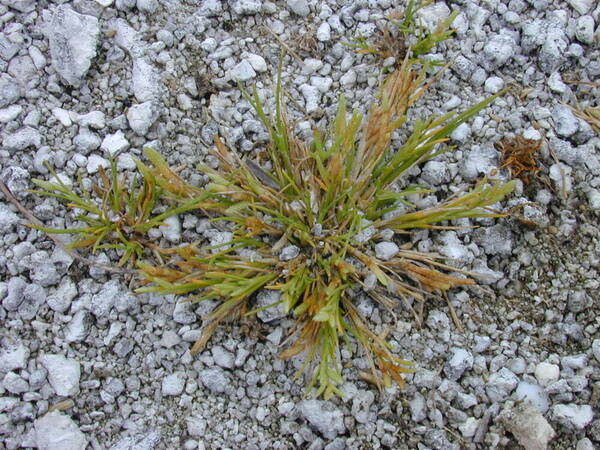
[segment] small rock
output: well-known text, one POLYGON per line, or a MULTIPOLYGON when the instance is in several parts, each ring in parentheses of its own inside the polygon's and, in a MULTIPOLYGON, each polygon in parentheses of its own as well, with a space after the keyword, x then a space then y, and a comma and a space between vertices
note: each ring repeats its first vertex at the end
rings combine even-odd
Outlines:
POLYGON ((578 441, 577 445, 575 450, 595 450, 594 444, 593 444, 591 440, 587 438, 583 438, 578 441))
POLYGON ((501 419, 508 431, 510 431, 520 444, 527 450, 546 450, 550 441, 554 438, 556 434, 553 429, 539 411, 527 404, 523 404, 511 409, 503 411, 500 415, 501 419))
POLYGON ((48 379, 52 387, 57 395, 69 397, 79 394, 79 382, 81 371, 79 362, 74 359, 67 358, 62 355, 48 354, 44 354, 39 357, 41 364, 45 367, 48 372, 48 379))
POLYGON ((214 394, 224 393, 229 385, 229 378, 227 374, 220 368, 209 368, 199 372, 199 378, 202 384, 214 394))
POLYGON ((19 217, 6 205, 0 203, 0 233, 6 234, 10 232, 17 223, 19 223, 19 217))
POLYGON ((11 76, 6 73, 2 73, 0 76, 0 106, 1 108, 5 107, 14 103, 21 98, 22 92, 16 80, 11 76))
POLYGON ((578 40, 583 43, 590 45, 594 42, 594 20, 591 16, 587 15, 579 18, 576 24, 575 35, 578 40))
POLYGON ((94 129, 99 130, 105 127, 106 123, 105 114, 100 111, 92 111, 86 114, 77 116, 75 120, 81 127, 89 127, 94 129))
POLYGON ((453 381, 457 381, 462 375, 465 371, 471 369, 473 366, 474 359, 472 354, 465 350, 461 348, 455 348, 450 359, 446 363, 444 367, 444 373, 446 374, 447 378, 453 381))
POLYGON ((127 118, 130 126, 133 131, 140 136, 145 136, 148 132, 150 128, 158 117, 158 113, 153 103, 153 102, 148 101, 140 104, 132 105, 127 112, 127 118))
POLYGON ((427 415, 426 413, 427 411, 425 398, 420 393, 416 393, 413 398, 413 399, 409 401, 409 407, 411 414, 411 418, 413 422, 417 423, 421 422, 426 419, 427 415))
POLYGON ((319 27, 317 30, 316 35, 317 40, 321 41, 322 42, 328 42, 331 38, 331 27, 328 22, 323 22, 319 27))
POLYGON ((575 134, 579 129, 579 122, 577 118, 569 107, 562 105, 560 105, 554 108, 553 115, 554 122, 557 135, 564 137, 569 137, 575 134))
POLYGON ((42 136, 38 130, 34 128, 26 126, 11 134, 5 136, 3 140, 3 145, 8 151, 15 150, 23 150, 29 147, 39 148, 41 146, 42 136))
POLYGON ((174 215, 167 218, 163 220, 164 224, 159 226, 159 229, 165 239, 172 243, 179 243, 181 239, 181 222, 178 216, 174 215))
POLYGON ((314 86, 304 83, 299 88, 301 92, 305 99, 305 108, 307 113, 311 114, 319 110, 320 106, 321 94, 319 90, 314 86))
POLYGON ((266 323, 283 318, 286 314, 281 303, 280 304, 281 295, 279 291, 263 289, 256 296, 256 308, 263 308, 269 306, 268 308, 260 310, 256 313, 258 318, 262 321, 266 323))
POLYGON ((594 4, 595 0, 567 0, 567 4, 568 2, 575 10, 581 14, 586 14, 591 8, 594 4))
POLYGON ((528 402, 539 411, 543 414, 549 409, 549 402, 548 395, 544 389, 539 385, 521 381, 517 387, 515 394, 516 398, 528 402))
POLYGON ((504 81, 503 79, 499 77, 493 76, 494 77, 489 77, 485 82, 484 86, 484 90, 492 94, 495 94, 502 90, 504 86, 504 81))
POLYGON ((245 59, 249 62, 253 69, 257 72, 266 72, 268 69, 267 63, 263 57, 259 55, 250 53, 250 54, 245 55, 245 59))
POLYGON ((400 250, 398 246, 393 242, 380 242, 375 245, 375 249, 376 257, 384 261, 387 261, 393 258, 400 250))
POLYGON ((500 402, 507 398, 518 385, 518 377, 507 368, 502 368, 497 372, 493 373, 490 377, 486 386, 486 393, 492 402, 500 402))
POLYGON ((12 394, 21 394, 29 390, 29 384, 24 379, 14 372, 10 370, 4 377, 2 384, 3 388, 12 394))
POLYGON ((161 95, 161 90, 160 77, 156 69, 142 58, 141 57, 135 59, 133 63, 132 80, 132 84, 133 92, 138 102, 143 103, 145 102, 159 99, 161 95))
POLYGON ((451 12, 447 5, 443 2, 436 2, 423 7, 417 8, 416 15, 419 21, 429 33, 434 33, 439 23, 447 18, 451 12))
POLYGON ((281 261, 289 261, 296 258, 300 253, 300 248, 294 245, 290 245, 285 247, 281 250, 280 257, 279 257, 281 261))
POLYGON ((308 421, 314 428, 316 428, 323 437, 331 440, 336 438, 338 434, 342 434, 346 432, 346 428, 344 424, 344 417, 342 411, 336 408, 332 403, 314 399, 301 401, 298 405, 298 410, 304 419, 308 421))
POLYGON ((310 10, 309 5, 307 0, 286 0, 289 9, 294 13, 300 16, 305 17, 310 14, 310 10))
POLYGON ((162 394, 166 396, 177 396, 181 394, 185 386, 186 377, 184 372, 177 372, 163 378, 162 383, 162 394))
POLYGON ((137 0, 136 5, 138 9, 139 10, 145 12, 149 14, 152 14, 156 12, 159 6, 159 4, 157 0, 137 0))
POLYGON ((109 161, 93 153, 88 159, 86 167, 86 171, 90 174, 96 173, 100 167, 107 169, 110 165, 109 161))
POLYGON ((234 12, 239 15, 254 15, 260 13, 262 5, 262 0, 236 0, 232 7, 234 12))
POLYGON ((103 141, 101 145, 101 149, 108 153, 109 155, 114 156, 123 151, 129 148, 129 143, 122 131, 118 130, 116 133, 106 136, 103 141))
POLYGON ((256 76, 256 73, 251 64, 247 60, 243 60, 227 72, 229 77, 229 78, 235 81, 240 82, 248 81, 256 76))
POLYGON ((90 132, 87 128, 81 126, 79 133, 73 140, 73 142, 76 147, 78 151, 85 155, 99 148, 102 144, 102 140, 99 136, 95 134, 90 132))
POLYGON ((48 39, 53 67, 65 80, 69 84, 75 87, 80 87, 93 59, 96 55, 96 47, 100 32, 97 18, 77 13, 67 5, 61 5, 49 11, 44 9, 43 15, 45 23, 43 29, 44 33, 48 39))
POLYGON ((516 44, 514 40, 510 35, 498 34, 489 39, 483 49, 483 53, 484 57, 482 63, 485 69, 489 71, 495 70, 506 64, 515 53, 516 49, 516 44))
POLYGON ((592 344, 592 352, 597 361, 600 362, 600 339, 595 339, 592 344))
POLYGON ((572 429, 573 427, 578 430, 582 430, 593 420, 594 414, 591 406, 587 405, 567 404, 555 404, 552 408, 552 418, 565 427, 572 429))
POLYGON ((87 311, 83 310, 79 310, 73 317, 67 326, 65 332, 65 340, 68 342, 79 342, 85 339, 85 337, 89 334, 90 328, 93 322, 93 318, 91 314, 87 311))
POLYGON ((217 365, 223 368, 229 369, 233 369, 234 367, 235 358, 233 354, 222 347, 222 346, 217 345, 212 347, 211 351, 214 360, 217 365))
POLYGON ((37 448, 47 450, 85 450, 87 446, 87 440, 84 435, 70 417, 56 410, 46 414, 34 422, 35 440, 37 448))
POLYGON ((541 386, 545 387, 553 383, 558 380, 560 371, 559 366, 551 363, 542 362, 537 365, 535 369, 535 376, 541 386))
POLYGON ((12 370, 25 368, 30 354, 29 349, 20 342, 9 340, 8 339, 2 342, 2 348, 0 351, 0 372, 7 372, 12 370))

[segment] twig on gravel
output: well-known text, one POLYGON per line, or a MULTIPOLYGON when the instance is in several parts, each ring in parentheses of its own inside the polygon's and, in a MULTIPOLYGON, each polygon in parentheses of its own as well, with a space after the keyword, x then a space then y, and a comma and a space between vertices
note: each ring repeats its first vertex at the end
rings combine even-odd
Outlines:
MULTIPOLYGON (((72 249, 69 249, 61 239, 49 233, 45 233, 54 243, 73 258, 89 266, 94 266, 109 272, 125 274, 134 274, 138 272, 136 270, 114 267, 101 264, 82 256, 72 249)), ((33 224, 40 227, 45 225, 32 213, 19 202, 2 180, 0 180, 0 190, 4 194, 5 198, 17 208, 21 214, 33 224)))

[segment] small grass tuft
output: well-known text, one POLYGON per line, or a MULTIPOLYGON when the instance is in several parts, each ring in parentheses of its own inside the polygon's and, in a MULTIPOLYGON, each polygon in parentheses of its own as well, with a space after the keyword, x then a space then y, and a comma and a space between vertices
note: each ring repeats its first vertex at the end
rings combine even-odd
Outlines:
POLYGON ((370 40, 364 36, 359 36, 347 45, 356 49, 357 53, 375 55, 384 60, 390 57, 395 58, 397 62, 403 61, 409 52, 412 58, 419 59, 424 55, 431 52, 436 45, 451 38, 454 32, 450 27, 458 14, 456 10, 445 19, 439 22, 436 29, 432 33, 427 33, 423 26, 418 22, 417 13, 420 9, 432 3, 432 0, 419 1, 409 0, 403 11, 392 13, 388 18, 389 23, 380 30, 377 36, 370 40))
MULTIPOLYGON (((59 197, 83 212, 77 216, 86 226, 65 232, 77 234, 74 246, 109 247, 124 250, 121 264, 136 258, 142 279, 139 291, 183 295, 192 303, 218 299, 219 305, 207 318, 201 339, 193 347, 194 354, 202 350, 217 326, 224 320, 257 313, 252 303, 255 294, 263 288, 279 292, 279 299, 266 307, 280 307, 296 320, 281 357, 306 356, 299 374, 308 373, 308 390, 325 397, 341 395, 342 373, 340 344, 355 342, 369 361, 369 370, 361 376, 381 388, 394 381, 402 386, 402 375, 414 371, 411 363, 399 357, 384 333, 373 332, 355 304, 356 292, 362 290, 381 306, 391 309, 400 301, 409 309, 412 301, 422 304, 429 297, 443 296, 451 288, 474 284, 474 280, 442 262, 437 255, 412 250, 406 236, 413 228, 445 229, 453 219, 503 216, 488 208, 512 191, 514 183, 493 183, 483 179, 469 192, 458 194, 429 209, 417 211, 408 199, 413 195, 431 191, 415 186, 400 188, 400 179, 412 168, 448 150, 445 145, 451 132, 493 102, 499 93, 459 114, 451 112, 439 117, 417 118, 405 142, 398 148, 391 148, 392 133, 409 122, 409 109, 424 95, 432 81, 427 79, 425 68, 418 68, 408 56, 383 83, 378 96, 365 117, 358 112, 349 113, 344 96, 340 98, 337 113, 328 131, 315 129, 310 142, 300 141, 294 134, 285 109, 280 65, 274 93, 274 111, 269 115, 256 90, 243 93, 271 137, 265 149, 271 163, 268 168, 241 156, 216 137, 213 152, 221 164, 218 171, 201 164, 199 168, 211 181, 201 190, 191 186, 175 174, 154 150, 145 150, 152 167, 136 161, 143 180, 126 185, 117 178, 114 162, 109 176, 102 171, 94 199, 77 195, 63 184, 38 181, 39 194, 59 197), (151 245, 143 236, 171 215, 197 210, 217 221, 227 223, 234 236, 229 242, 209 247, 194 243, 167 249, 151 245), (383 238, 394 251, 384 259, 378 258, 375 244, 383 238), (141 260, 147 246, 167 264, 141 260), (154 214, 159 197, 169 205, 165 212, 154 214)), ((43 229, 51 233, 63 230, 43 229)))

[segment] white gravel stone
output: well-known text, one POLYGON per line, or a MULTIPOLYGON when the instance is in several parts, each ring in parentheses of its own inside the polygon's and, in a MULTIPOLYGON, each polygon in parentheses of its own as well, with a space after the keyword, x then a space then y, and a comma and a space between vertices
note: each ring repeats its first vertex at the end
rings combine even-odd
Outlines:
POLYGON ((108 135, 105 137, 101 145, 101 149, 105 151, 109 155, 114 156, 123 151, 129 148, 129 143, 124 134, 120 129, 116 133, 108 135))
POLYGON ((247 60, 256 72, 265 72, 269 69, 265 60, 262 56, 255 54, 250 53, 243 56, 247 60))
POLYGON ((63 126, 68 127, 72 125, 72 120, 69 111, 66 110, 61 108, 56 107, 52 109, 52 113, 55 118, 60 121, 63 126))
POLYGON ((36 447, 41 450, 85 450, 88 442, 85 436, 79 429, 76 423, 68 416, 56 410, 44 414, 42 418, 37 419, 34 423, 35 437, 36 447))
POLYGON ((150 128, 154 123, 158 116, 157 107, 150 101, 138 104, 132 105, 127 112, 127 117, 129 125, 134 132, 140 136, 145 136, 148 132, 150 128))
POLYGON ((513 372, 506 368, 501 368, 499 371, 492 374, 489 379, 486 386, 486 392, 491 401, 496 402, 500 402, 507 398, 518 385, 518 377, 513 372))
POLYGON ((161 89, 160 77, 156 69, 143 58, 136 58, 133 63, 132 82, 133 92, 138 102, 142 103, 145 102, 159 99, 161 95, 161 89))
POLYGON ((199 378, 202 384, 214 394, 224 393, 227 389, 230 383, 229 378, 225 372, 220 368, 209 368, 199 372, 199 378))
POLYGON ((328 42, 331 38, 331 27, 328 22, 323 22, 319 27, 317 30, 316 35, 317 40, 321 41, 322 42, 328 42))
POLYGON ((472 354, 464 349, 460 348, 454 348, 452 354, 452 355, 446 363, 444 367, 444 373, 449 380, 456 381, 462 376, 465 371, 471 369, 473 366, 474 359, 472 354))
POLYGON ((585 14, 591 9, 595 2, 595 0, 567 0, 567 3, 572 6, 575 10, 581 14, 585 14))
POLYGON ((597 361, 600 362, 600 339, 595 339, 592 344, 592 352, 597 361))
POLYGON ((594 419, 594 414, 591 406, 587 405, 567 404, 555 404, 552 408, 552 418, 565 427, 572 429, 573 427, 578 430, 582 430, 594 419))
POLYGON ((26 126, 11 134, 5 136, 2 143, 5 149, 9 151, 20 151, 30 147, 38 148, 41 146, 42 136, 38 130, 32 127, 26 126))
POLYGON ((556 134, 562 137, 569 137, 575 134, 579 129, 579 121, 571 109, 564 105, 560 105, 555 107, 553 111, 553 117, 555 125, 556 134))
POLYGON ((11 121, 17 118, 21 113, 24 109, 19 105, 12 105, 6 108, 0 109, 0 123, 6 123, 11 121))
POLYGON ((274 320, 280 319, 286 316, 284 309, 282 304, 275 304, 280 301, 281 295, 279 291, 264 289, 256 295, 256 308, 262 308, 271 305, 275 305, 257 312, 257 317, 264 322, 270 322, 274 320))
POLYGON ((549 402, 548 395, 542 387, 536 384, 521 381, 517 387, 515 394, 515 398, 529 402, 534 407, 543 414, 549 409, 549 402))
POLYGON ((93 154, 88 157, 86 168, 87 172, 90 174, 96 173, 100 167, 107 168, 110 166, 109 161, 95 154, 93 154))
POLYGON ((576 24, 575 35, 578 40, 583 43, 590 45, 594 42, 594 20, 591 16, 587 15, 579 18, 576 24))
POLYGON ((465 143, 471 135, 471 130, 470 126, 466 123, 462 123, 452 132, 450 136, 452 140, 461 143, 465 143))
POLYGON ((387 261, 391 259, 398 253, 400 249, 394 242, 380 242, 375 245, 375 249, 376 257, 382 260, 387 261))
POLYGON ((559 379, 560 369, 558 365, 544 362, 537 364, 535 371, 535 376, 538 381, 540 385, 545 387, 553 383, 559 379))
POLYGON ((165 396, 176 396, 181 395, 185 386, 186 377, 184 372, 177 372, 166 376, 162 379, 162 394, 165 396))
POLYGON ((448 6, 443 2, 436 2, 418 9, 416 15, 419 22, 422 23, 426 30, 430 33, 435 31, 439 22, 447 18, 451 12, 448 6))
POLYGON ((6 374, 3 379, 2 384, 3 389, 7 391, 12 394, 19 395, 24 393, 29 390, 29 384, 22 377, 15 373, 16 372, 11 371, 6 374))
POLYGON ((234 354, 230 352, 221 346, 217 345, 212 347, 211 352, 214 360, 217 365, 223 368, 228 369, 233 369, 235 365, 235 358, 234 354))
POLYGON ((300 16, 305 17, 310 14, 310 10, 309 5, 307 0, 286 0, 289 9, 294 13, 300 16))
POLYGON ((458 427, 462 434, 464 438, 472 438, 475 434, 479 426, 479 420, 473 417, 469 417, 465 422, 461 423, 458 427))
POLYGON ((2 73, 0 76, 0 107, 5 107, 14 103, 21 98, 23 93, 17 82, 13 77, 6 73, 2 73))
POLYGON ((83 115, 78 115, 75 120, 81 127, 89 127, 98 130, 104 128, 106 124, 105 114, 100 111, 92 111, 83 115))
POLYGON ((547 421, 538 410, 527 404, 523 404, 502 412, 500 416, 502 421, 507 429, 526 450, 546 450, 550 441, 555 437, 556 433, 547 421))
POLYGON ((7 372, 12 370, 25 368, 30 354, 29 349, 20 342, 6 340, 0 351, 0 372, 7 372))
POLYGON ((233 80, 238 82, 242 82, 247 81, 255 77, 256 73, 249 61, 243 60, 228 71, 228 77, 233 80))
POLYGON ((87 154, 99 148, 103 141, 99 136, 91 132, 85 127, 81 127, 79 133, 73 140, 73 142, 79 152, 87 154))
POLYGON ((356 82, 357 79, 357 75, 355 71, 351 69, 346 72, 340 79, 340 84, 345 88, 349 88, 353 86, 356 82))
POLYGON ((138 9, 138 10, 151 14, 156 12, 159 6, 158 0, 137 0, 136 5, 138 9))
POLYGON ((594 444, 593 444, 591 440, 587 438, 582 438, 584 439, 580 439, 577 443, 576 450, 595 450, 594 444))
POLYGON ((496 34, 490 38, 483 48, 483 53, 484 57, 482 60, 483 67, 487 70, 494 70, 506 64, 515 53, 516 48, 516 44, 512 36, 505 34, 496 34))
POLYGON ((44 10, 43 14, 44 22, 43 31, 49 41, 50 52, 54 69, 59 73, 66 82, 78 88, 82 83, 85 76, 90 67, 92 59, 96 56, 96 48, 100 32, 98 19, 92 16, 80 14, 76 12, 68 6, 62 5, 50 10, 44 10))
POLYGON ((19 222, 19 217, 12 211, 10 209, 7 205, 0 204, 0 232, 5 233, 10 232, 15 225, 19 222))
POLYGON ((336 408, 332 403, 314 399, 301 401, 298 405, 298 410, 303 418, 309 422, 324 438, 330 440, 334 439, 340 434, 345 433, 346 429, 344 422, 344 417, 342 411, 336 408))
POLYGON ((305 108, 307 113, 310 114, 318 110, 320 105, 321 94, 317 88, 311 85, 307 84, 302 84, 299 88, 301 92, 305 99, 305 108))
POLYGON ((494 94, 502 90, 504 86, 504 80, 501 78, 496 76, 492 76, 487 79, 484 84, 484 90, 489 93, 494 94))
POLYGON ((79 362, 75 359, 67 358, 62 355, 54 354, 43 354, 38 359, 48 372, 48 379, 52 387, 57 395, 69 397, 79 394, 79 382, 81 371, 79 362))
POLYGON ((318 92, 324 93, 328 92, 330 89, 333 82, 333 81, 330 77, 326 77, 312 76, 310 79, 310 83, 320 91, 318 92))
POLYGON ((165 239, 172 243, 179 243, 181 240, 181 222, 178 216, 170 216, 163 220, 164 224, 158 227, 165 239))
POLYGON ((294 245, 290 245, 283 248, 280 254, 280 260, 283 261, 289 261, 295 258, 300 254, 300 248, 294 245))

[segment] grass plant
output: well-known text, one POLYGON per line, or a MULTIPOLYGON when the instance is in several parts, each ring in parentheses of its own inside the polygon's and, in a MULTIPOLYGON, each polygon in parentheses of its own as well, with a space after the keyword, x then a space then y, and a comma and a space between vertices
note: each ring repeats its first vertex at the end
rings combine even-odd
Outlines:
POLYGON ((385 60, 390 57, 395 58, 397 62, 401 62, 410 53, 412 57, 418 60, 424 55, 431 52, 436 45, 451 38, 454 32, 450 27, 458 14, 457 10, 441 21, 433 32, 428 33, 419 21, 417 15, 418 11, 432 3, 432 0, 421 1, 417 0, 409 0, 403 11, 392 14, 388 17, 389 24, 381 29, 377 37, 370 39, 364 36, 359 36, 347 45, 356 49, 357 53, 375 55, 385 60))
POLYGON ((102 171, 93 197, 79 195, 62 183, 36 180, 38 194, 60 198, 81 212, 76 217, 85 225, 72 230, 43 229, 49 232, 75 233, 74 247, 117 248, 123 252, 120 264, 136 260, 141 274, 141 286, 136 291, 181 295, 194 303, 216 299, 220 303, 207 318, 201 339, 193 347, 194 354, 203 349, 216 327, 224 320, 257 312, 252 300, 259 290, 277 290, 280 299, 268 307, 280 307, 295 319, 282 359, 304 354, 304 365, 299 372, 308 374, 308 390, 319 396, 341 395, 342 371, 339 348, 354 341, 369 361, 369 371, 362 376, 382 388, 392 380, 403 385, 402 374, 413 371, 411 363, 399 357, 383 334, 373 332, 355 304, 355 293, 362 289, 377 303, 391 310, 399 303, 425 302, 428 297, 442 296, 453 287, 475 284, 473 279, 443 263, 439 256, 410 249, 405 238, 413 229, 451 229, 450 220, 502 216, 489 209, 511 191, 515 183, 500 184, 481 179, 472 190, 456 195, 429 209, 417 210, 409 201, 411 195, 432 192, 417 185, 401 188, 400 180, 410 169, 452 148, 445 145, 449 135, 461 124, 475 116, 497 98, 497 94, 462 112, 416 119, 410 133, 399 149, 391 146, 393 132, 409 122, 409 109, 423 96, 432 82, 408 54, 398 68, 384 80, 377 98, 366 115, 349 111, 344 96, 340 98, 337 112, 328 131, 315 129, 311 141, 305 142, 295 136, 285 108, 280 66, 274 90, 274 110, 269 114, 257 91, 242 91, 271 137, 266 148, 270 163, 268 169, 248 158, 243 158, 216 136, 213 152, 220 162, 219 171, 200 164, 199 168, 211 181, 200 190, 181 179, 154 150, 144 150, 151 165, 136 161, 141 178, 128 184, 117 178, 114 162, 109 175, 102 171), (228 223, 234 234, 230 242, 208 248, 200 242, 162 249, 144 237, 150 228, 160 226, 168 216, 196 210, 216 221, 228 223), (388 260, 378 259, 374 247, 385 236, 399 243, 396 253, 388 260), (144 258, 147 247, 159 257, 153 261, 144 258), (159 200, 167 209, 155 213, 159 200), (400 214, 399 208, 410 210, 400 214))

